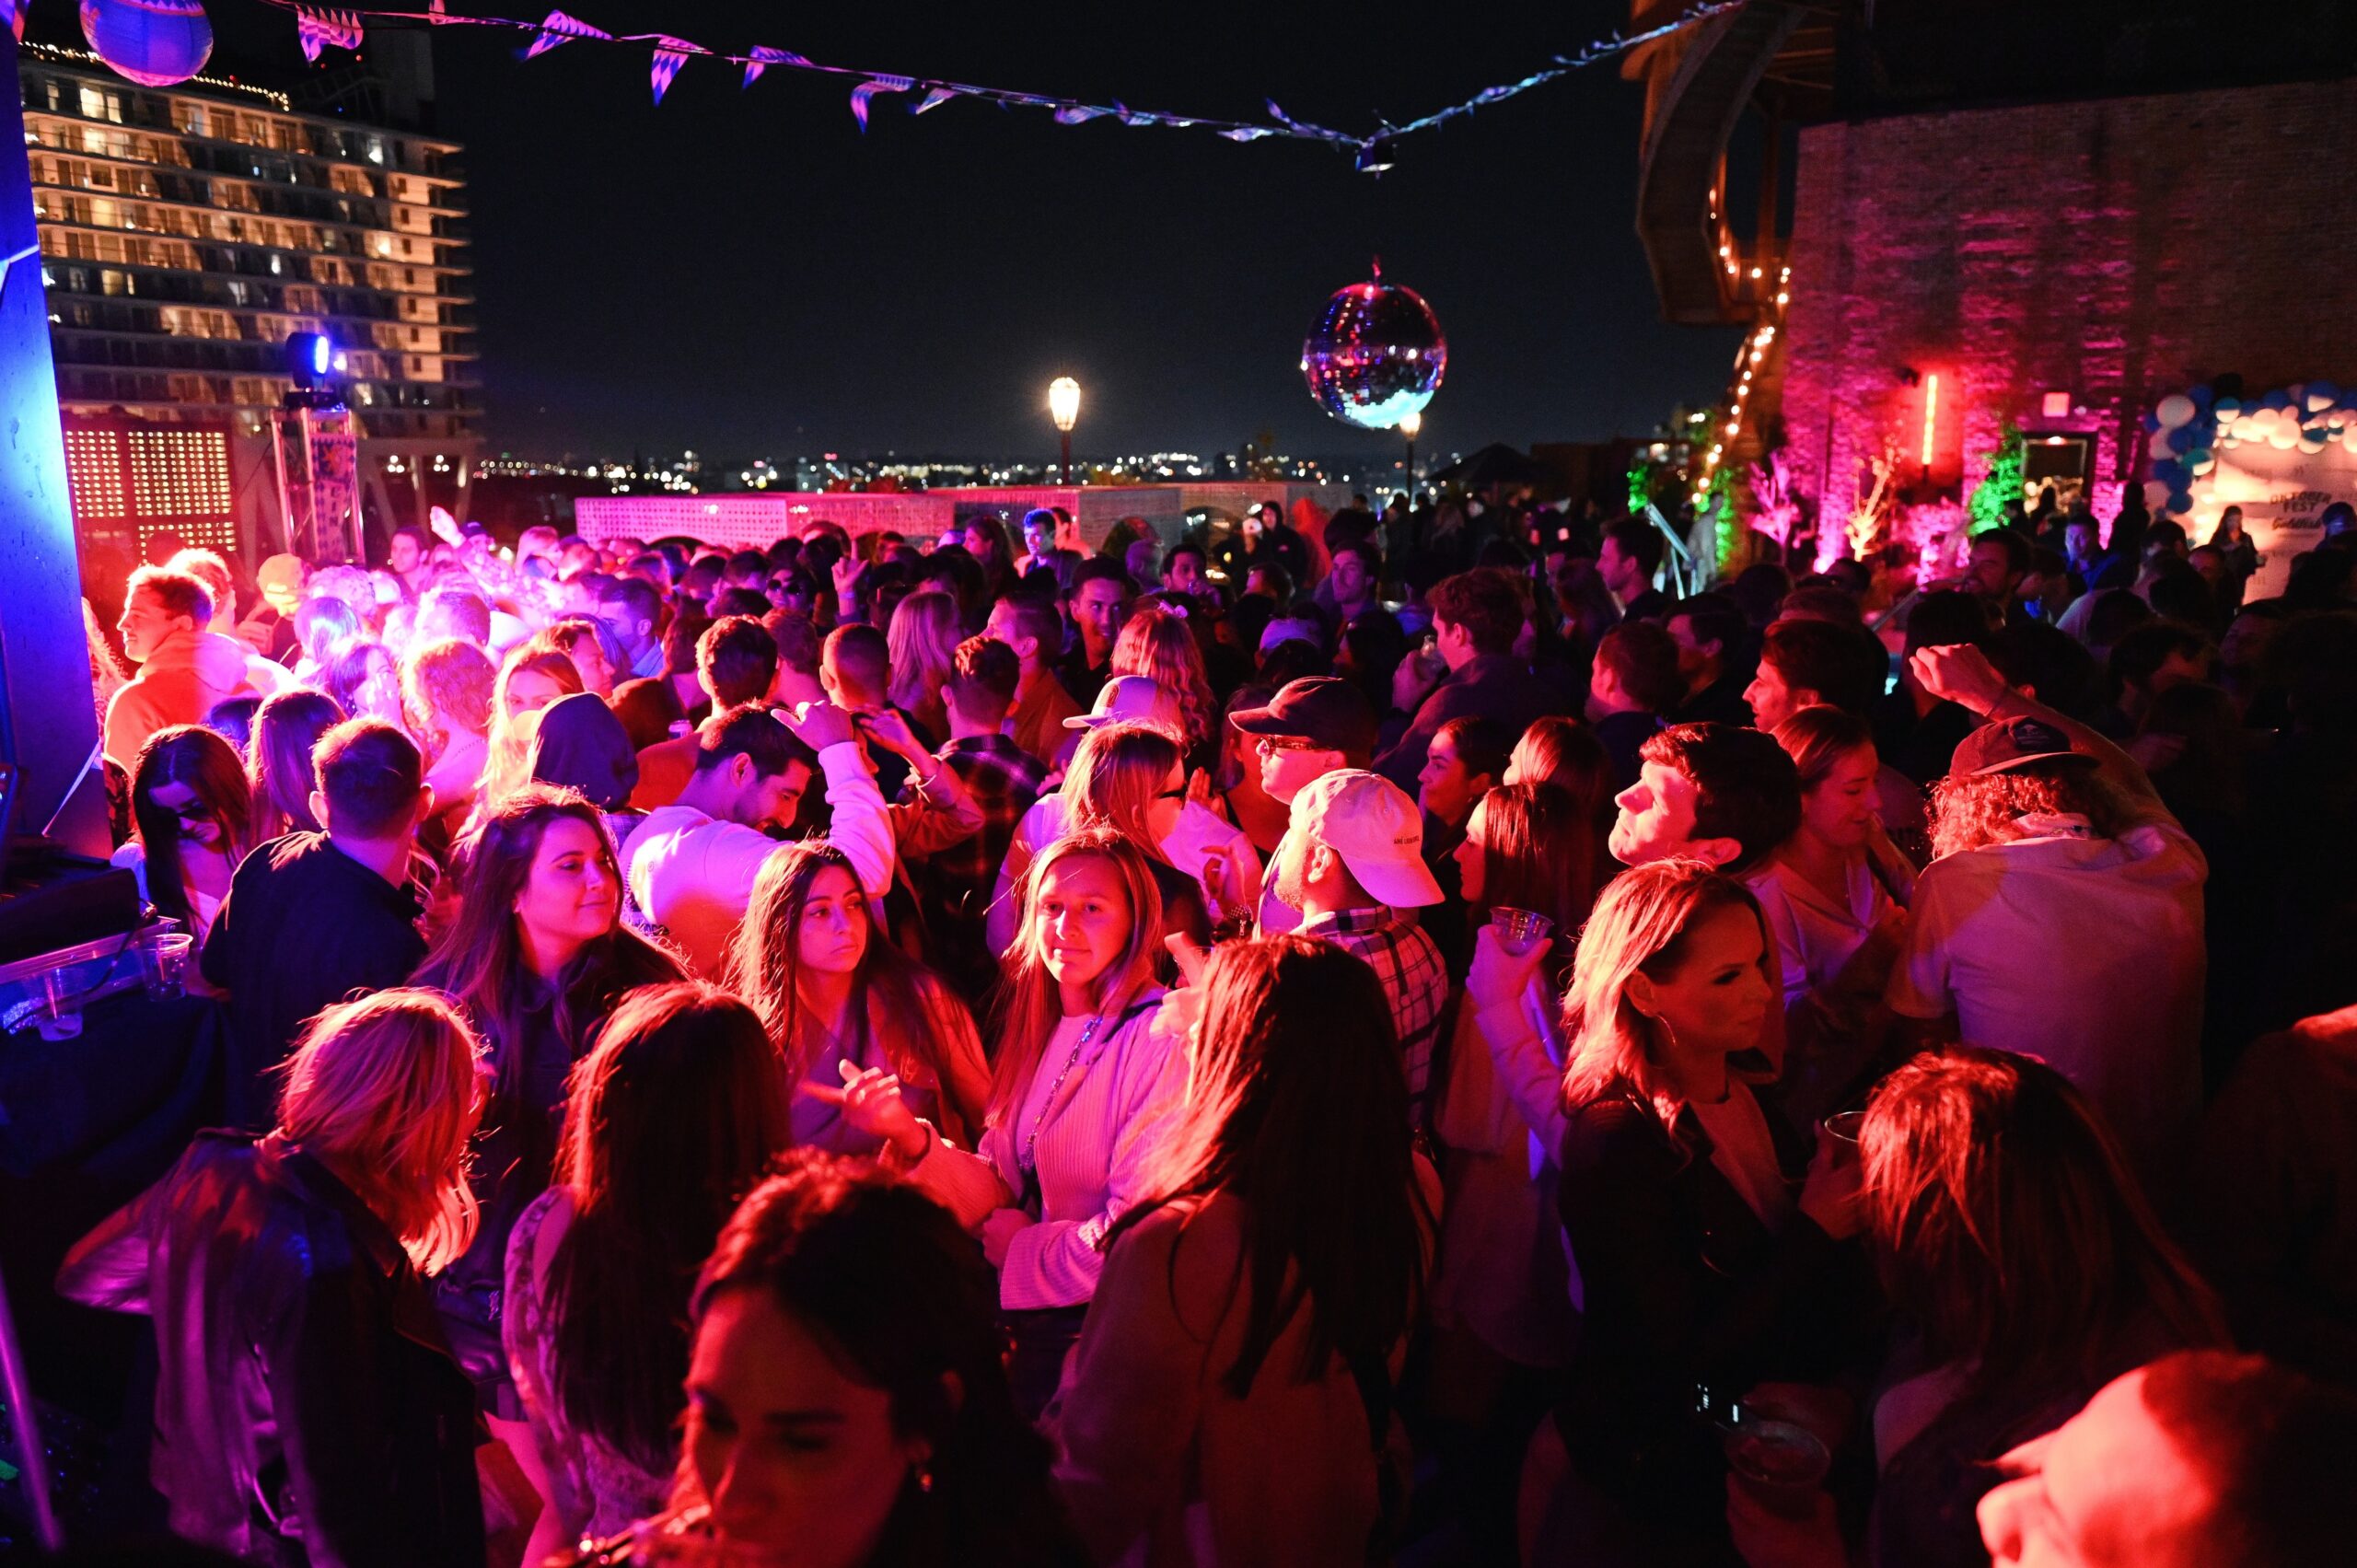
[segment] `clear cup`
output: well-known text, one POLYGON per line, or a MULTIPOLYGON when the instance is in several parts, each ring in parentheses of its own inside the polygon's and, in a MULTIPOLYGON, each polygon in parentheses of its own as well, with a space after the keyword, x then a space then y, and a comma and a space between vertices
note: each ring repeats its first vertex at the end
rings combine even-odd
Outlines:
POLYGON ((194 939, 191 935, 170 932, 150 933, 140 936, 135 947, 143 983, 149 996, 159 999, 183 996, 188 970, 193 956, 194 939))
POLYGON ((1810 1430, 1794 1423, 1771 1418, 1745 1421, 1732 1430, 1722 1430, 1723 1446, 1735 1481, 1781 1517, 1808 1518, 1816 1494, 1830 1468, 1830 1456, 1824 1443, 1810 1430))
POLYGON ((82 1033, 83 1020, 80 1009, 83 989, 68 966, 45 970, 40 977, 41 1010, 37 1016, 39 1032, 44 1040, 57 1041, 77 1038, 82 1033))
POLYGON ((1549 917, 1531 911, 1506 906, 1492 908, 1490 922, 1506 953, 1515 957, 1524 956, 1549 939, 1553 930, 1553 922, 1549 917))
POLYGON ((1860 1144, 1866 1113, 1863 1109, 1839 1112, 1825 1118, 1822 1124, 1827 1132, 1843 1143, 1852 1145, 1860 1144))

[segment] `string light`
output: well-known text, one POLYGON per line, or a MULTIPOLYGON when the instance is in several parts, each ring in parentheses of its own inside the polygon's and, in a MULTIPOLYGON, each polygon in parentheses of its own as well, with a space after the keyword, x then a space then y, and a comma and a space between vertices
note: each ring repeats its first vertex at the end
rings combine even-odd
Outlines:
MULTIPOLYGON (((291 111, 291 99, 287 94, 218 77, 198 75, 187 79, 198 85, 250 95, 271 103, 282 111, 291 111)), ((75 64, 107 64, 102 57, 91 52, 31 41, 19 44, 20 49, 37 57, 75 64)))

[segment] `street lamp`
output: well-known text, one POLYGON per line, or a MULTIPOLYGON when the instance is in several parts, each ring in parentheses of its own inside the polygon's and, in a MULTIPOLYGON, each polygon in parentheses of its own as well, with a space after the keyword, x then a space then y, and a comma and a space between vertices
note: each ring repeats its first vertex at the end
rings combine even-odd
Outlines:
POLYGON ((1400 418, 1396 427, 1404 437, 1406 442, 1405 469, 1407 485, 1411 496, 1415 486, 1413 468, 1416 439, 1422 426, 1421 411, 1411 411, 1400 418))
POLYGON ((1062 484, 1071 484, 1071 433, 1076 422, 1080 402, 1081 389, 1076 380, 1069 377, 1060 377, 1053 381, 1049 389, 1049 404, 1052 420, 1061 436, 1062 463, 1062 484))

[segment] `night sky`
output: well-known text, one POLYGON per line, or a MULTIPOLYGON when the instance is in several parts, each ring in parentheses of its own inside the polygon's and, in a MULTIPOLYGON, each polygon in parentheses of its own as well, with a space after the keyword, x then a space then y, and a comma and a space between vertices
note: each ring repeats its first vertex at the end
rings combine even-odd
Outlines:
MULTIPOLYGON (((912 120, 908 98, 880 97, 863 137, 840 79, 774 71, 743 92, 734 66, 690 61, 660 109, 649 102, 646 51, 584 42, 523 64, 504 37, 449 29, 436 52, 442 131, 466 144, 489 447, 529 456, 671 454, 688 446, 729 460, 806 452, 1004 455, 1051 450, 1043 389, 1059 373, 1085 387, 1080 453, 1230 449, 1265 429, 1295 453, 1389 453, 1393 438, 1340 425, 1309 401, 1296 367, 1300 340, 1329 292, 1365 276, 1370 255, 1432 304, 1450 341, 1448 378, 1425 417, 1428 451, 1643 433, 1678 401, 1721 391, 1737 333, 1664 325, 1631 226, 1641 89, 1602 64, 1406 145, 1399 167, 1376 179, 1314 144, 1226 142, 1207 132, 1056 124, 1046 112, 958 101, 912 120)), ((662 29, 722 49, 767 42, 821 61, 1180 111, 1259 119, 1267 96, 1298 117, 1351 130, 1413 117, 1530 70, 1627 22, 1627 6, 1598 0, 1480 17, 1481 6, 1253 4, 970 5, 956 8, 567 0, 567 10, 613 32, 662 29)), ((538 0, 451 0, 453 11, 537 17, 538 0)), ((293 56, 292 19, 263 14, 264 32, 293 56)), ((243 0, 210 0, 215 17, 259 10, 243 0)))

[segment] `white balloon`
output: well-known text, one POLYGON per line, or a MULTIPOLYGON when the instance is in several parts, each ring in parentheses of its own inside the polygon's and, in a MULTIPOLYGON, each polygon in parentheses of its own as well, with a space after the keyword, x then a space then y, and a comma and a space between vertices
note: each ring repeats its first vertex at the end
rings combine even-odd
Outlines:
POLYGON ((2165 430, 2153 432, 2148 441, 2148 456, 2156 460, 2168 458, 2174 455, 2174 450, 2170 444, 2169 433, 2165 430))
POLYGON ((2144 497, 2147 506, 2157 512, 2165 507, 2171 494, 2170 486, 2166 482, 2156 481, 2148 481, 2144 486, 2144 497))
POLYGON ((2195 416, 2197 409, 2191 399, 2184 394, 2172 394, 2161 400, 2155 412, 2163 429, 2173 429, 2189 424, 2195 416))

